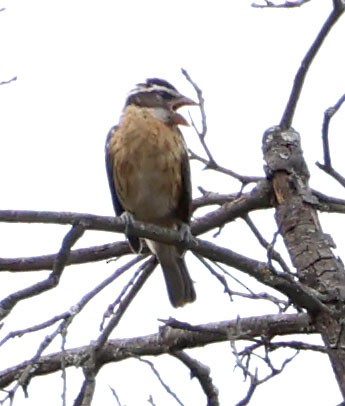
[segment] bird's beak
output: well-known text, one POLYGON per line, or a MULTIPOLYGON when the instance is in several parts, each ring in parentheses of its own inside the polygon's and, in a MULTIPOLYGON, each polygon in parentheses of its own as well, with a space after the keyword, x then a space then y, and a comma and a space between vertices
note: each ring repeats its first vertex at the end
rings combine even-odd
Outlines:
POLYGON ((172 121, 174 125, 180 125, 189 126, 189 124, 187 120, 180 114, 176 112, 174 112, 172 117, 172 121))
POLYGON ((184 106, 190 106, 199 105, 195 101, 185 96, 181 95, 180 96, 175 98, 169 102, 169 105, 172 111, 174 112, 173 117, 173 121, 175 125, 180 125, 189 126, 189 124, 187 120, 180 114, 176 112, 176 110, 184 106))
POLYGON ((175 111, 181 107, 186 106, 193 106, 198 105, 198 103, 191 99, 185 96, 181 95, 180 97, 177 97, 173 99, 170 103, 171 108, 175 111))

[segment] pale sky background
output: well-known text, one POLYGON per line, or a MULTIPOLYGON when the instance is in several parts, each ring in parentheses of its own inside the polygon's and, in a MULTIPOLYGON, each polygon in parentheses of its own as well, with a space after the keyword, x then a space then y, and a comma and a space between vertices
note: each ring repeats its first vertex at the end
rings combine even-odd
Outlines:
MULTIPOLYGON (((125 1, 55 0, 14 0, 0 3, 6 10, 0 13, 0 82, 18 76, 17 82, 0 87, 0 188, 1 192, 0 209, 22 209, 84 212, 101 215, 112 215, 113 211, 104 168, 104 141, 109 128, 117 122, 128 91, 138 82, 153 76, 167 79, 186 95, 195 97, 193 90, 179 71, 183 66, 204 91, 209 129, 208 141, 215 158, 219 163, 245 175, 263 175, 261 145, 262 133, 269 127, 278 123, 289 94, 294 76, 301 60, 331 9, 331 1, 313 0, 303 7, 292 10, 251 8, 248 0, 220 0, 213 2, 201 0, 178 1, 129 0, 125 1)), ((173 310, 168 302, 161 274, 157 269, 138 296, 112 337, 125 337, 155 333, 159 325, 158 318, 165 319, 171 316, 194 324, 277 311, 266 303, 236 301, 230 304, 221 287, 189 253, 187 258, 198 296, 196 303, 179 310, 173 310)), ((345 91, 344 17, 335 27, 318 55, 307 79, 293 125, 301 134, 305 157, 312 175, 311 186, 330 194, 344 197, 344 191, 316 168, 315 161, 322 160, 321 137, 320 133, 324 110, 335 103, 345 91)), ((311 354, 302 354, 279 376, 257 390, 250 405, 335 405, 341 401, 327 358, 311 354)), ((84 294, 116 269, 117 263, 102 263, 66 268, 58 289, 18 305, 1 331, 1 338, 9 331, 43 321, 77 303, 84 294)), ((150 393, 158 405, 176 405, 157 383, 147 366, 134 360, 105 367, 99 376, 94 405, 116 405, 108 386, 114 386, 124 405, 145 405, 150 393)), ((57 252, 67 227, 0 225, 1 257, 29 256, 57 252)), ((231 350, 227 343, 189 352, 212 367, 212 377, 220 392, 221 405, 233 405, 245 395, 246 387, 239 371, 234 372, 231 350)), ((68 347, 82 345, 97 337, 100 320, 107 305, 113 301, 129 277, 125 276, 100 295, 75 322, 68 335, 68 347)), ((197 382, 190 382, 188 371, 176 361, 163 357, 154 359, 169 385, 178 393, 185 405, 206 404, 197 382)), ((30 397, 26 401, 19 392, 16 405, 60 405, 61 380, 58 374, 50 377, 34 379, 29 386, 30 397)), ((264 261, 266 252, 248 239, 240 220, 228 226, 216 243, 264 261)), ((41 335, 24 338, 20 352, 16 339, 0 349, 1 369, 31 357, 42 339, 41 335)), ((193 185, 197 196, 197 185, 213 191, 237 192, 240 186, 231 179, 203 171, 201 165, 193 163, 193 185)), ((25 275, 1 273, 0 298, 47 276, 42 272, 25 275)), ((340 111, 330 126, 335 168, 342 172, 345 113, 340 111)), ((333 235, 338 247, 337 252, 344 260, 345 245, 343 237, 344 218, 323 214, 323 230, 333 235)), ((77 247, 106 243, 122 237, 115 234, 87 232, 77 247)), ((82 372, 68 372, 68 405, 77 396, 82 379, 82 372)), ((270 241, 276 226, 268 215, 254 215, 255 222, 264 227, 264 236, 270 241)), ((183 129, 187 143, 195 152, 202 152, 193 129, 183 129)), ((57 342, 48 349, 47 354, 60 349, 57 342)), ((189 109, 196 122, 199 117, 197 109, 189 109)))

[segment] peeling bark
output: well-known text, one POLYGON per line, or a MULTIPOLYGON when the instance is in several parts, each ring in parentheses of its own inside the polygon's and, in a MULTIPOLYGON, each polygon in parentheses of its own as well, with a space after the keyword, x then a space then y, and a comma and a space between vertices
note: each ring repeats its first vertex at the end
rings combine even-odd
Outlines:
POLYGON ((345 338, 343 322, 345 314, 345 275, 343 263, 333 254, 332 249, 335 245, 329 236, 323 233, 318 217, 316 207, 319 203, 308 186, 309 172, 302 152, 299 134, 292 129, 283 130, 278 127, 273 127, 264 133, 263 144, 264 158, 266 162, 266 173, 272 184, 276 200, 276 207, 275 218, 292 262, 296 269, 297 277, 301 283, 316 291, 326 307, 322 308, 307 308, 327 347, 329 356, 341 391, 345 398, 345 338))

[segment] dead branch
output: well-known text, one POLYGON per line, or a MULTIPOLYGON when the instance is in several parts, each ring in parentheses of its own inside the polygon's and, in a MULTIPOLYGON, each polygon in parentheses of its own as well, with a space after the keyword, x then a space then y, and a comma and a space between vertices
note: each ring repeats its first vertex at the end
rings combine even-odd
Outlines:
POLYGON ((75 224, 63 239, 62 244, 53 264, 53 269, 47 279, 20 290, 9 295, 0 301, 0 319, 6 317, 16 304, 22 300, 38 295, 57 286, 59 282, 62 273, 66 265, 69 253, 72 247, 76 242, 84 234, 84 227, 82 223, 75 224))
POLYGON ((140 357, 136 357, 139 361, 144 363, 149 366, 154 375, 156 376, 161 385, 165 390, 180 406, 184 406, 184 405, 177 395, 169 386, 164 380, 155 366, 151 361, 144 359, 140 357))
MULTIPOLYGON (((278 335, 301 334, 311 334, 316 332, 308 315, 304 314, 278 314, 238 319, 234 320, 217 322, 187 327, 185 323, 175 323, 176 327, 166 325, 159 333, 146 336, 123 339, 109 339, 100 349, 97 355, 98 367, 112 362, 118 362, 132 357, 145 356, 157 356, 189 348, 194 348, 214 343, 232 340, 246 340, 262 335, 272 337, 278 335)), ((34 370, 29 371, 31 379, 36 376, 50 374, 60 370, 63 357, 66 367, 79 367, 90 361, 90 355, 95 353, 98 343, 92 343, 83 347, 67 349, 64 353, 60 352, 39 357, 36 361, 34 370)), ((26 361, 20 364, 7 369, 0 372, 0 388, 4 388, 16 380, 26 369, 31 361, 26 361)))
POLYGON ((291 93, 287 104, 279 125, 282 130, 290 129, 292 123, 295 111, 303 86, 308 71, 315 57, 322 45, 328 34, 331 30, 344 11, 345 7, 344 3, 340 0, 333 2, 334 4, 331 12, 311 46, 303 59, 295 77, 291 93))
POLYGON ((252 3, 252 5, 251 6, 255 8, 293 8, 300 7, 305 4, 312 0, 305 0, 287 1, 282 4, 275 4, 275 3, 271 1, 265 0, 265 4, 252 3))
POLYGON ((171 354, 181 361, 185 365, 190 369, 191 378, 197 378, 206 396, 207 402, 207 406, 219 406, 218 390, 214 384, 211 377, 210 368, 199 361, 189 356, 186 352, 182 351, 178 351, 171 354))
POLYGON ((345 188, 345 178, 338 172, 333 168, 331 161, 331 157, 329 143, 329 128, 331 120, 333 117, 339 110, 345 101, 345 94, 343 94, 335 104, 334 106, 330 107, 326 110, 324 114, 324 118, 322 128, 322 141, 324 156, 324 163, 322 164, 318 162, 316 164, 319 168, 332 177, 337 181, 345 188))
MULTIPOLYGON (((10 79, 9 80, 0 82, 0 86, 3 85, 4 85, 8 84, 17 80, 17 76, 15 76, 10 79)), ((1 10, 0 8, 0 12, 5 10, 3 7, 1 10)))

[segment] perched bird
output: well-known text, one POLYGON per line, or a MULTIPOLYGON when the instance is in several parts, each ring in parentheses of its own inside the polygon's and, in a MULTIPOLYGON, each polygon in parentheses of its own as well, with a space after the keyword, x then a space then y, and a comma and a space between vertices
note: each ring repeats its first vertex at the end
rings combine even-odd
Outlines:
MULTIPOLYGON (((140 83, 129 93, 118 125, 113 127, 108 134, 106 145, 106 166, 115 214, 124 216, 128 222, 132 219, 178 230, 182 233, 188 232, 191 213, 191 185, 189 161, 186 146, 178 125, 188 125, 186 119, 176 111, 179 107, 198 104, 179 93, 176 88, 163 79, 152 78, 140 83)), ((175 308, 195 300, 196 294, 184 260, 184 251, 174 246, 146 239, 147 246, 157 258, 162 268, 170 301, 175 308)), ((136 236, 126 235, 134 251, 140 251, 140 241, 136 236)))

